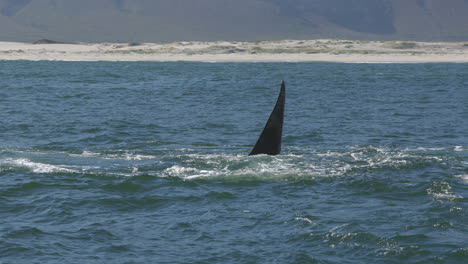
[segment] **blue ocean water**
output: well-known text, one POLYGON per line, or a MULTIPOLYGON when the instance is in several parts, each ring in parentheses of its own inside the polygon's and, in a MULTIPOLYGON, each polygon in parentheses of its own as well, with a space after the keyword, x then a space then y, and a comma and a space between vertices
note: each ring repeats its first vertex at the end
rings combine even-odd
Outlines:
POLYGON ((0 67, 0 263, 406 263, 468 263, 468 64, 352 64, 328 63, 62 62, 2 61, 0 67), (247 156, 260 133, 276 100, 281 80, 285 80, 287 87, 283 151, 279 156, 247 156))

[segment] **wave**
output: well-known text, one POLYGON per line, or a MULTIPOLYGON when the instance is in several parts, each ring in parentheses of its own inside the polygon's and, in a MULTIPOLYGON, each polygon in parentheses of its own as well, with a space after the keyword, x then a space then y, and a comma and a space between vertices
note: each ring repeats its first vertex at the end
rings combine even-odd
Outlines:
POLYGON ((138 161, 141 160, 154 159, 158 157, 152 155, 148 155, 136 154, 125 151, 123 153, 113 154, 100 153, 88 151, 84 151, 80 154, 70 154, 70 156, 80 157, 91 158, 99 158, 113 160, 115 159, 120 160, 125 160, 129 161, 134 160, 138 161))
POLYGON ((427 189, 427 193, 437 200, 443 200, 456 201, 462 199, 463 199, 463 197, 459 195, 454 194, 452 190, 452 187, 446 182, 434 182, 431 187, 427 189))
MULTIPOLYGON (((428 147, 423 147, 399 149, 377 146, 349 146, 343 149, 331 150, 321 150, 289 147, 284 155, 272 156, 261 155, 249 157, 244 153, 200 153, 200 150, 187 148, 167 150, 159 150, 154 152, 122 150, 107 151, 57 152, 30 150, 0 150, 0 171, 26 170, 35 173, 80 173, 119 176, 131 176, 148 175, 160 177, 177 177, 188 180, 204 178, 235 178, 282 179, 329 177, 339 177, 354 173, 391 170, 405 170, 418 169, 433 166, 444 166, 467 167, 462 158, 456 158, 463 154, 464 148, 459 146, 442 148, 428 147)), ((466 180, 466 175, 460 174, 462 179, 466 180)))
POLYGON ((68 168, 65 166, 58 166, 44 163, 34 162, 25 158, 21 158, 17 159, 8 158, 0 161, 0 166, 2 167, 6 167, 10 166, 18 168, 25 168, 31 170, 32 172, 39 173, 52 173, 56 172, 69 173, 79 172, 78 171, 68 168))
POLYGON ((464 182, 464 183, 468 184, 468 174, 458 174, 460 175, 455 175, 455 177, 461 178, 464 182))

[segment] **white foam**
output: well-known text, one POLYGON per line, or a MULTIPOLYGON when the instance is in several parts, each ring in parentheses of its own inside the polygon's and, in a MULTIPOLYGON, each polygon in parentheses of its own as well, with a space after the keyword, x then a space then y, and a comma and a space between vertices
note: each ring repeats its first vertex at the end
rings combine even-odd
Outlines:
POLYGON ((249 157, 239 154, 228 155, 224 154, 183 154, 175 156, 180 162, 165 170, 164 174, 168 176, 174 176, 186 179, 193 179, 207 177, 255 177, 273 179, 283 179, 291 177, 305 177, 309 178, 318 177, 330 177, 341 176, 355 169, 380 168, 378 167, 406 165, 411 162, 409 159, 421 157, 415 154, 411 154, 382 147, 363 147, 356 146, 348 148, 353 150, 340 152, 334 151, 328 151, 321 153, 315 153, 309 156, 299 155, 284 155, 274 156, 260 155, 253 157, 249 157), (350 163, 350 159, 356 162, 350 163))
POLYGON ((464 182, 464 183, 468 184, 468 174, 462 174, 458 175, 455 175, 455 177, 461 178, 464 182))
POLYGON ((454 149, 454 151, 460 152, 465 150, 463 146, 455 146, 454 149))
MULTIPOLYGON (((144 174, 154 174, 155 176, 178 177, 185 179, 193 179, 210 177, 255 178, 278 180, 284 180, 301 178, 330 177, 340 177, 356 170, 391 168, 410 165, 414 163, 426 163, 443 162, 447 159, 444 154, 428 155, 420 152, 428 150, 441 150, 441 148, 432 148, 394 149, 389 147, 373 146, 349 146, 345 150, 323 150, 296 148, 289 150, 298 153, 309 153, 304 155, 294 154, 288 154, 276 156, 261 155, 249 157, 242 153, 232 154, 207 154, 197 153, 197 149, 172 149, 164 150, 163 159, 160 154, 150 155, 145 155, 134 153, 130 150, 116 150, 109 153, 103 153, 87 151, 80 153, 22 151, 20 156, 27 154, 26 158, 11 158, 0 162, 28 168, 34 172, 42 173, 53 172, 85 172, 119 176, 134 176, 144 174), (67 157, 76 157, 72 162, 78 160, 79 164, 71 165, 57 165, 35 162, 30 160, 62 160, 67 157), (148 171, 148 168, 157 163, 164 166, 165 170, 148 171), (147 166, 141 172, 139 166, 147 166), (111 159, 111 163, 103 161, 111 159), (143 162, 137 162, 142 160, 150 160, 143 162)), ((462 149, 459 145, 445 148, 445 150, 462 149)), ((467 183, 467 175, 457 175, 467 183)), ((433 195, 443 199, 444 193, 433 195)), ((461 164, 468 164, 466 161, 460 161, 461 164)))
POLYGON ((1 162, 0 164, 7 164, 27 168, 36 173, 43 173, 64 172, 69 172, 73 173, 78 171, 70 169, 65 166, 54 165, 35 162, 33 162, 27 159, 23 158, 18 158, 20 159, 7 159, 1 162))
MULTIPOLYGON (((279 178, 290 176, 300 177, 305 175, 309 176, 314 175, 320 175, 324 174, 323 168, 303 161, 301 156, 295 155, 291 155, 274 156, 260 155, 253 157, 249 157, 239 154, 231 155, 209 154, 205 155, 201 154, 176 155, 177 159, 184 161, 166 169, 163 174, 167 176, 174 176, 186 179, 192 179, 208 177, 257 177, 261 178, 266 177, 270 179, 279 178)), ((325 172, 330 174, 330 169, 325 172)))
POLYGON ((428 189, 427 188, 427 193, 435 198, 435 199, 440 200, 449 200, 451 201, 457 199, 462 199, 463 197, 459 195, 454 194, 451 190, 452 190, 452 188, 448 183, 444 182, 439 182, 441 183, 437 183, 432 187, 428 189))
POLYGON ((297 221, 302 221, 306 222, 310 224, 315 224, 313 221, 308 218, 304 217, 297 217, 293 219, 297 221))
POLYGON ((360 157, 358 153, 351 153, 351 157, 355 160, 358 161, 356 160, 360 160, 360 157))
POLYGON ((182 176, 187 173, 196 172, 200 171, 194 168, 187 167, 183 167, 178 165, 175 165, 171 167, 164 170, 165 173, 171 176, 182 176))
POLYGON ((327 157, 342 156, 347 155, 346 153, 340 152, 327 151, 326 153, 318 153, 315 155, 323 157, 327 157))
POLYGON ((425 151, 438 151, 445 150, 445 148, 439 148, 423 147, 419 147, 417 148, 416 149, 416 150, 425 151))
POLYGON ((459 195, 456 195, 452 193, 433 193, 431 194, 434 198, 439 199, 451 200, 458 199, 462 199, 463 197, 459 195))
POLYGON ((121 160, 136 161, 152 159, 156 158, 155 156, 149 155, 134 154, 126 151, 124 153, 120 154, 107 154, 99 153, 88 151, 83 151, 83 153, 81 154, 70 154, 70 156, 92 158, 96 157, 109 160, 121 160))
POLYGON ((134 154, 130 153, 126 153, 122 155, 110 155, 110 157, 115 157, 116 159, 133 160, 139 161, 142 160, 154 159, 156 157, 154 156, 148 155, 134 154))

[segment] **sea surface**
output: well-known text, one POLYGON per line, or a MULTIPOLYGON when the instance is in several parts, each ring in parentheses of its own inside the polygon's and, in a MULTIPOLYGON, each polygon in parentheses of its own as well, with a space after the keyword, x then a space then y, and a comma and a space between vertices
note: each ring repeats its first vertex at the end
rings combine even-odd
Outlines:
POLYGON ((332 63, 201 63, 177 62, 58 62, 2 61, 0 65, 0 263, 343 263, 468 263, 468 64, 354 64, 332 63), (286 81, 287 92, 282 154, 278 156, 247 156, 260 133, 274 105, 282 80, 286 81))

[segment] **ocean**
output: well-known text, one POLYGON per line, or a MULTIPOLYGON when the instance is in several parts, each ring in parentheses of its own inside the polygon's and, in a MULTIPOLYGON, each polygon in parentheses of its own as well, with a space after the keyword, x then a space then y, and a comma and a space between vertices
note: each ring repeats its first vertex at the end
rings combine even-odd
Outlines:
POLYGON ((350 263, 468 263, 468 64, 440 63, 412 64, 141 62, 103 62, 1 61, 0 67, 0 263, 350 263), (248 156, 273 108, 282 80, 286 82, 286 101, 282 153, 277 156, 248 156))

